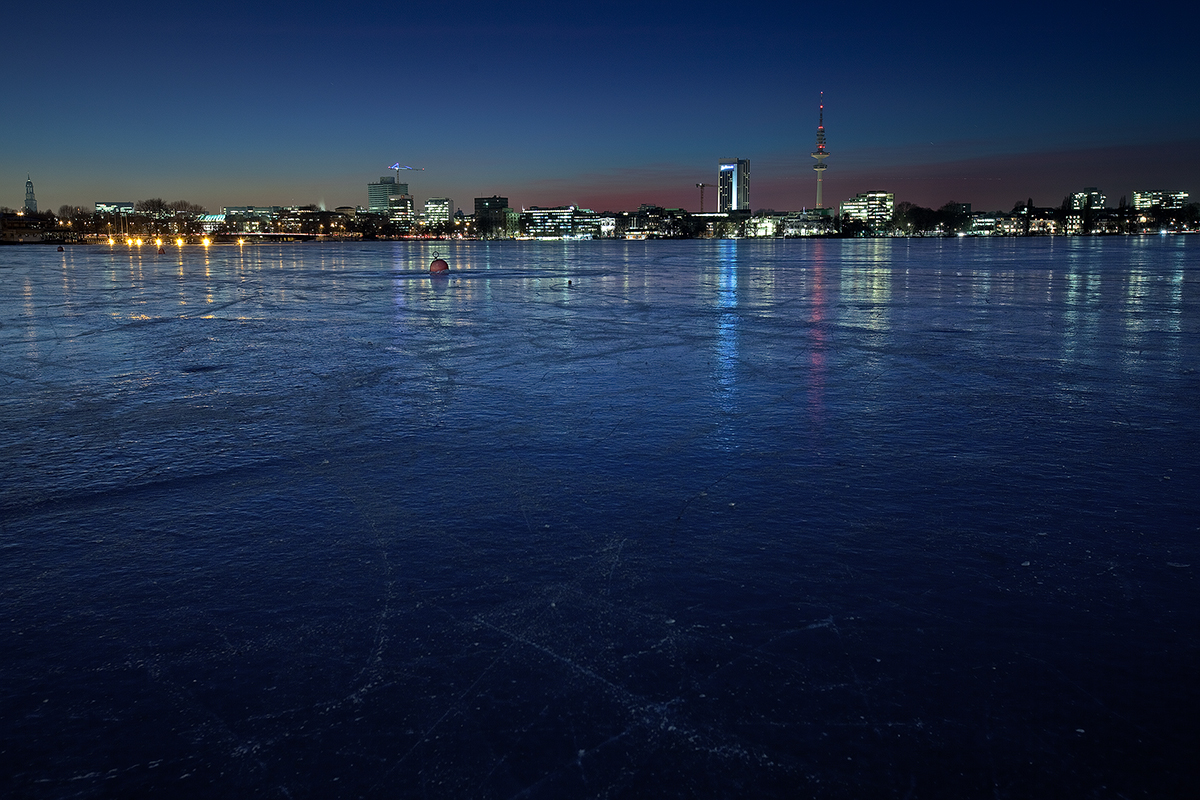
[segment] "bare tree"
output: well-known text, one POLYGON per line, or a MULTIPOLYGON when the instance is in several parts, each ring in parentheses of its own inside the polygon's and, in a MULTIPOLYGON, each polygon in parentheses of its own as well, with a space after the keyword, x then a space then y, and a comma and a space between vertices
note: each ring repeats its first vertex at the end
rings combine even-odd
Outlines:
POLYGON ((184 200, 177 200, 169 204, 169 208, 174 211, 191 214, 207 214, 206 208, 200 205, 184 200))
POLYGON ((67 205, 62 205, 58 210, 58 217, 69 219, 88 216, 91 212, 83 207, 67 205))
POLYGON ((153 214, 163 214, 170 210, 166 202, 159 198, 153 198, 139 201, 135 204, 135 211, 142 213, 153 214))

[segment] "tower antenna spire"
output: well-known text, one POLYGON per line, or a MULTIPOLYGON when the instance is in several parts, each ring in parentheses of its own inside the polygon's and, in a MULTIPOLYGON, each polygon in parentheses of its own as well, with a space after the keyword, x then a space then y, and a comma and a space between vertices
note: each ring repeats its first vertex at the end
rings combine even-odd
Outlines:
POLYGON ((824 161, 830 154, 826 149, 826 137, 823 122, 823 90, 820 94, 819 117, 819 122, 816 139, 816 150, 810 154, 817 162, 813 168, 817 174, 816 209, 820 211, 823 207, 822 200, 822 186, 823 172, 828 168, 824 161))

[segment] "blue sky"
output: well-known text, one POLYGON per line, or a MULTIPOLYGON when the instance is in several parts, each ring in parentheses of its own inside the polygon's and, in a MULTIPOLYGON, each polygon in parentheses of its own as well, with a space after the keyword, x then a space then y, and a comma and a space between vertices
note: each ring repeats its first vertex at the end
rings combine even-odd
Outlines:
POLYGON ((1113 200, 1141 188, 1200 191, 1200 85, 1195 72, 1194 15, 1185 4, 930 3, 567 3, 229 3, 23 4, 7 11, 0 61, 6 78, 5 123, 0 126, 0 205, 20 206, 26 172, 33 176, 42 207, 155 197, 192 200, 217 211, 221 205, 319 203, 329 206, 366 204, 366 186, 396 161, 426 168, 408 176, 415 197, 447 196, 469 211, 473 196, 503 194, 518 206, 575 203, 600 210, 631 208, 642 202, 698 209, 697 182, 715 182, 717 160, 734 156, 752 159, 752 206, 794 210, 814 202, 812 160, 818 92, 825 91, 830 156, 824 192, 827 204, 868 189, 893 190, 899 199, 935 206, 952 199, 1004 210, 1025 196, 1047 205, 1084 186, 1100 186, 1113 200))

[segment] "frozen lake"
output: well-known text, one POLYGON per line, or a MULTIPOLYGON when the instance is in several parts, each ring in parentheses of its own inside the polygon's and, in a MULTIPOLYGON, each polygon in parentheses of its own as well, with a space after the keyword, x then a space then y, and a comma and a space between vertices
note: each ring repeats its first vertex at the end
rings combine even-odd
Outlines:
POLYGON ((1200 722, 1200 238, 1073 239, 226 245, 203 248, 0 248, 0 795, 8 797, 956 797, 1171 797, 1196 789, 1200 722), (453 268, 445 279, 424 272, 436 250, 453 268))

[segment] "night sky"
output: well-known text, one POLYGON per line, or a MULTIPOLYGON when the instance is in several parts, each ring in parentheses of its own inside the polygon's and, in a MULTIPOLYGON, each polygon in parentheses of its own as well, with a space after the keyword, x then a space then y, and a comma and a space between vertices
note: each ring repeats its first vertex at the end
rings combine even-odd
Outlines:
POLYGON ((752 160, 751 203, 755 209, 795 210, 815 203, 813 159, 818 93, 825 92, 829 158, 825 181, 826 206, 865 190, 882 189, 922 206, 971 201, 976 209, 1009 210, 1018 199, 1056 206, 1068 192, 1098 185, 1113 204, 1136 189, 1186 190, 1200 197, 1200 80, 1197 76, 1194 3, 914 3, 382 2, 22 3, 6 6, 2 25, 3 123, 0 127, 0 206, 20 207, 27 172, 33 177, 41 209, 152 197, 197 202, 216 212, 224 205, 366 205, 366 187, 396 161, 425 169, 406 174, 418 204, 431 196, 448 196, 470 213, 474 196, 505 194, 514 206, 577 204, 597 210, 624 210, 645 203, 699 210, 697 182, 716 183, 718 160, 735 156, 752 160))

